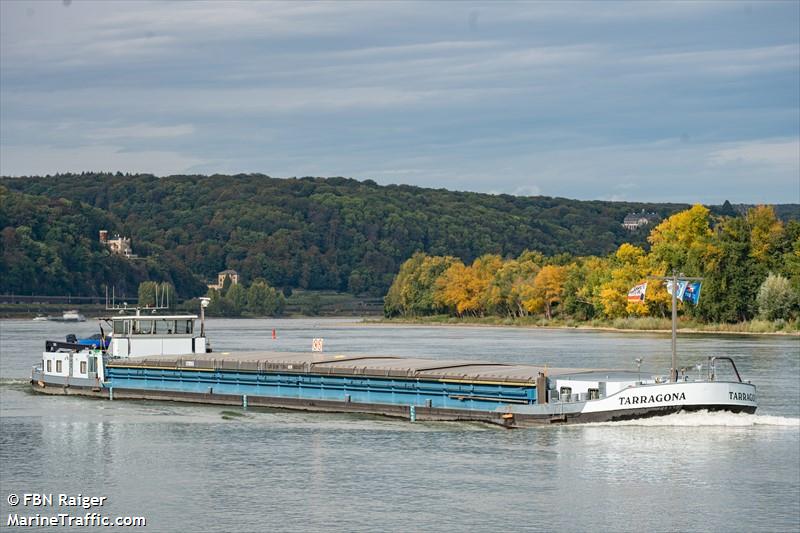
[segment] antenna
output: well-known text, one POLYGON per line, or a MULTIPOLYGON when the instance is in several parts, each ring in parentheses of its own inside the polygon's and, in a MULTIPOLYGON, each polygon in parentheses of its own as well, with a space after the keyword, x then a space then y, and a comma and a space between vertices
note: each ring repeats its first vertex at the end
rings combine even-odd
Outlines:
MULTIPOLYGON (((161 287, 156 283, 154 290, 154 305, 151 307, 147 302, 139 301, 135 308, 138 311, 144 308, 153 311, 165 309, 168 309, 169 303, 169 291, 166 285, 161 287)), ((121 312, 128 309, 128 305, 126 301, 121 304, 116 304, 115 286, 112 286, 110 306, 108 299, 108 288, 106 285, 106 310, 113 311, 119 311, 121 312)))

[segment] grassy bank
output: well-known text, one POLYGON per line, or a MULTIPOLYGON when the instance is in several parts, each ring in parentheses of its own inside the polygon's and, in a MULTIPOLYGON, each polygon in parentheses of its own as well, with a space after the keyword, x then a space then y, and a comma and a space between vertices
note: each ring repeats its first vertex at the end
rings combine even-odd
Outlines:
MULTIPOLYGON (((646 317, 605 320, 580 321, 569 319, 554 319, 550 320, 540 317, 454 317, 446 315, 436 315, 436 316, 382 319, 372 322, 393 324, 402 323, 422 325, 465 325, 566 328, 612 330, 627 331, 660 331, 669 332, 671 328, 671 319, 646 317)), ((731 324, 726 323, 708 324, 688 320, 680 319, 678 326, 681 332, 691 332, 729 334, 779 334, 800 335, 800 321, 793 322, 756 320, 731 324)))

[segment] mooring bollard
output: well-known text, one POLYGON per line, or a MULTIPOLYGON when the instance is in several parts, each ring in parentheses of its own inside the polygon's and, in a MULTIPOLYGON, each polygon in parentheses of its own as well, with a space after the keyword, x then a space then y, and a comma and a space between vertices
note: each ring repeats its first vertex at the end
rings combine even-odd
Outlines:
POLYGON ((246 395, 242 395, 242 403, 243 409, 247 410, 248 404, 247 395, 245 394, 246 395))
POLYGON ((109 388, 109 400, 112 401, 113 401, 113 386, 109 388))
POLYGON ((410 420, 411 422, 415 422, 416 420, 416 410, 414 405, 410 406, 410 420))

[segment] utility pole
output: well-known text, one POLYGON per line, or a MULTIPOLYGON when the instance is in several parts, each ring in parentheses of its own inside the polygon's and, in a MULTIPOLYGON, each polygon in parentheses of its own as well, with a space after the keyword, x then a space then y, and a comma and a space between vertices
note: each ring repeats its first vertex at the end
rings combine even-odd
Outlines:
POLYGON ((679 274, 673 269, 671 276, 648 276, 651 278, 671 282, 672 286, 671 295, 671 317, 672 321, 671 334, 671 346, 672 358, 670 374, 670 380, 676 383, 678 375, 677 354, 677 303, 678 281, 702 281, 703 277, 687 277, 679 274))

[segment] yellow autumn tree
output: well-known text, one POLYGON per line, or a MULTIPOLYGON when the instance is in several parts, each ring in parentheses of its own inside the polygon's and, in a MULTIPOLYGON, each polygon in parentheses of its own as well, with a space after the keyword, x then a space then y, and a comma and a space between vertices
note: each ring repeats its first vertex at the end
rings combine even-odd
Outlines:
POLYGON ((777 218, 772 206, 763 205, 759 205, 747 211, 746 219, 750 228, 751 256, 758 261, 763 263, 767 260, 770 253, 777 245, 783 233, 783 224, 777 218))
POLYGON ((633 286, 642 282, 641 264, 645 256, 644 250, 628 243, 623 243, 611 259, 611 266, 610 279, 601 284, 599 292, 599 298, 601 303, 603 314, 609 318, 617 318, 630 315, 642 315, 647 313, 647 307, 638 302, 628 302, 627 293, 633 286))
POLYGON ((481 316, 489 312, 495 312, 502 303, 501 295, 497 292, 493 286, 493 282, 496 277, 498 271, 502 268, 504 263, 502 258, 498 255, 491 254, 487 254, 478 258, 473 262, 472 267, 475 277, 475 284, 473 289, 477 294, 480 306, 479 313, 481 316))
POLYGON ((564 266, 552 265, 545 265, 534 278, 533 287, 525 290, 527 298, 522 302, 528 312, 538 312, 543 310, 547 319, 551 319, 553 307, 561 302, 563 298, 564 285, 568 269, 564 266))
POLYGON ((654 259, 668 270, 675 268, 700 267, 707 256, 714 251, 711 242, 712 233, 710 227, 710 210, 699 204, 695 204, 692 208, 675 214, 663 221, 651 231, 648 240, 651 244, 651 253, 654 259))
POLYGON ((527 257, 518 259, 509 259, 501 264, 487 289, 489 309, 501 314, 516 316, 523 316, 528 313, 522 302, 525 289, 533 286, 533 281, 540 268, 532 259, 527 257))
MULTIPOLYGON (((460 261, 456 261, 437 279, 435 284, 434 301, 436 305, 449 308, 455 311, 458 315, 462 315, 464 311, 470 308, 469 296, 467 288, 470 283, 468 279, 471 275, 468 268, 460 261)), ((477 308, 477 300, 473 303, 477 308)))
POLYGON ((485 306, 487 299, 488 287, 493 278, 496 271, 502 264, 502 259, 495 255, 485 255, 475 260, 471 266, 466 266, 459 261, 452 264, 436 282, 435 301, 455 310, 458 315, 484 316, 486 310, 485 306))
POLYGON ((619 318, 629 316, 664 316, 669 306, 670 297, 666 291, 663 282, 651 279, 652 276, 663 276, 665 268, 650 254, 646 254, 643 249, 624 242, 611 258, 609 264, 609 276, 599 287, 597 308, 608 318, 619 318), (644 302, 638 301, 628 301, 627 295, 631 288, 644 282, 648 283, 644 302))

